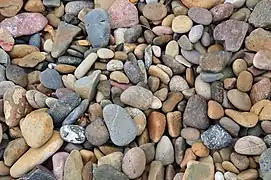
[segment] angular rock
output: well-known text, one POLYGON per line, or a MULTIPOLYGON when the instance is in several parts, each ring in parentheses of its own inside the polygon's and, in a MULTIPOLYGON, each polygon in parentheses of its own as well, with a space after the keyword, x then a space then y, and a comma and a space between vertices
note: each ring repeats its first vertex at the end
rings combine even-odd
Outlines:
POLYGON ((255 27, 270 28, 271 24, 271 2, 268 0, 264 0, 257 3, 252 12, 250 15, 249 19, 249 23, 250 23, 255 27))
POLYGON ((232 142, 232 137, 219 125, 214 125, 206 131, 202 133, 201 138, 204 144, 210 149, 222 149, 220 148, 228 147, 232 142))
POLYGON ((25 35, 29 35, 34 34, 40 31, 47 25, 48 21, 42 14, 38 13, 21 13, 13 17, 4 19, 0 24, 0 27, 3 28, 7 29, 12 35, 13 37, 17 37, 25 35), (23 23, 23 27, 22 25, 23 23))
POLYGON ((207 114, 207 104, 206 100, 199 95, 195 95, 191 97, 190 97, 187 103, 183 116, 183 123, 187 125, 187 126, 194 127, 200 129, 206 129, 209 125, 209 120, 207 114))
POLYGON ((134 140, 137 134, 137 130, 136 123, 127 112, 123 108, 119 106, 114 104, 110 104, 110 105, 105 106, 103 110, 103 115, 105 123, 109 131, 110 135, 110 137, 113 143, 118 146, 124 146, 128 144, 134 140))
POLYGON ((66 54, 65 53, 73 39, 73 38, 77 36, 81 30, 79 27, 69 24, 68 24, 64 22, 62 20, 58 26, 58 27, 55 38, 54 39, 54 43, 51 54, 53 56, 51 57, 57 58, 64 54, 66 54))
POLYGON ((214 30, 214 39, 218 41, 223 41, 224 43, 224 47, 226 51, 236 52, 237 51, 240 49, 246 36, 246 34, 248 30, 248 24, 242 21, 232 20, 228 20, 226 21, 225 21, 216 26, 214 30), (233 28, 236 31, 232 31, 233 28))
POLYGON ((63 86, 62 80, 60 75, 56 70, 47 68, 46 70, 40 73, 40 80, 43 85, 47 88, 56 90, 57 89, 62 88, 63 86))

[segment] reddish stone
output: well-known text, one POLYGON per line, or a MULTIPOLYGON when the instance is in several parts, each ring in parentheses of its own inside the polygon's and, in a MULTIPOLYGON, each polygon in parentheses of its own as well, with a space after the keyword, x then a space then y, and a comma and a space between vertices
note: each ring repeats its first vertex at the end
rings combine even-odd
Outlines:
POLYGON ((0 27, 3 28, 7 29, 12 35, 13 37, 17 37, 25 35, 30 35, 36 33, 40 31, 47 25, 48 21, 42 14, 38 13, 22 13, 13 17, 4 19, 0 24, 0 27))
POLYGON ((4 29, 5 28, 0 28, 0 46, 6 51, 11 51, 14 45, 14 39, 8 30, 4 29))
POLYGON ((251 90, 250 97, 253 104, 254 104, 259 101, 265 99, 269 99, 271 95, 271 83, 269 79, 267 78, 266 78, 262 79, 262 80, 258 82, 253 85, 251 90))

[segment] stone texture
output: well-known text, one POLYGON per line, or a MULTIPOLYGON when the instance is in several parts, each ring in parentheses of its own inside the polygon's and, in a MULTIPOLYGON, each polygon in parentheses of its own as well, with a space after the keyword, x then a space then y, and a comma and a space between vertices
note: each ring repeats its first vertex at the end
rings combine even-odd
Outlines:
POLYGON ((7 79, 13 82, 18 85, 23 86, 21 87, 26 87, 28 82, 27 75, 23 68, 20 67, 16 65, 8 65, 6 68, 6 75, 7 79))
POLYGON ((267 180, 268 179, 270 174, 271 158, 271 154, 270 156, 271 150, 271 148, 270 148, 266 150, 261 154, 259 161, 260 169, 260 170, 264 178, 265 176, 267 180))
POLYGON ((96 179, 100 179, 102 180, 102 179, 106 180, 104 179, 119 180, 129 180, 129 178, 124 174, 120 172, 116 169, 110 165, 103 165, 101 166, 100 166, 96 168, 94 168, 93 173, 93 177, 96 179))
POLYGON ((254 84, 253 84, 250 94, 250 96, 252 104, 254 104, 259 101, 265 99, 269 99, 271 94, 271 84, 269 79, 268 78, 264 78, 258 82, 254 84))
POLYGON ((62 139, 67 142, 70 142, 74 144, 82 144, 85 140, 86 139, 85 134, 85 129, 83 127, 76 125, 63 125, 60 129, 60 134, 62 139))
POLYGON ((96 146, 99 146, 105 144, 109 138, 109 133, 106 127, 104 122, 101 118, 97 118, 97 119, 86 127, 86 132, 85 134, 88 141, 92 144, 96 146))
POLYGON ((1 0, 0 7, 0 14, 6 17, 12 17, 16 15, 20 10, 22 7, 24 3, 23 0, 3 0, 2 2, 1 0))
POLYGON ((55 176, 54 175, 50 170, 43 166, 39 165, 37 165, 34 169, 19 179, 24 180, 31 180, 42 179, 51 180, 55 180, 55 176))
POLYGON ((157 145, 156 150, 155 160, 161 161, 164 166, 167 165, 172 164, 174 161, 174 151, 173 146, 170 140, 167 136, 163 136, 160 141, 159 141, 157 145))
POLYGON ((264 0, 257 3, 252 12, 249 18, 249 23, 253 24, 254 28, 255 27, 269 28, 271 25, 271 2, 267 0, 264 0))
POLYGON ((261 50, 271 50, 271 45, 270 47, 271 41, 271 34, 270 32, 265 30, 261 28, 258 28, 254 30, 250 33, 250 35, 246 37, 245 44, 246 48, 252 51, 256 51, 257 52, 261 50))
POLYGON ((1 28, 0 29, 0 47, 1 47, 6 51, 11 51, 15 43, 14 39, 11 34, 7 29, 1 28))
POLYGON ((188 11, 188 16, 195 22, 199 24, 205 25, 209 25, 212 21, 212 16, 211 12, 204 8, 190 8, 188 11))
POLYGON ((41 72, 40 76, 40 80, 42 84, 46 87, 50 89, 54 89, 55 90, 59 88, 62 88, 63 86, 62 80, 60 75, 56 70, 47 68, 45 71, 41 72))
POLYGON ((82 177, 82 172, 81 174, 83 167, 83 163, 81 155, 79 151, 77 150, 73 150, 67 158, 65 163, 64 172, 64 179, 67 180, 75 180, 73 179, 83 180, 82 177))
POLYGON ((194 161, 189 161, 187 165, 187 168, 182 179, 185 180, 196 179, 200 179, 205 180, 214 179, 214 165, 200 162, 194 161))
POLYGON ((244 155, 259 155, 267 149, 267 147, 265 143, 261 138, 254 136, 245 136, 239 139, 238 139, 234 146, 234 150, 238 153, 244 155))

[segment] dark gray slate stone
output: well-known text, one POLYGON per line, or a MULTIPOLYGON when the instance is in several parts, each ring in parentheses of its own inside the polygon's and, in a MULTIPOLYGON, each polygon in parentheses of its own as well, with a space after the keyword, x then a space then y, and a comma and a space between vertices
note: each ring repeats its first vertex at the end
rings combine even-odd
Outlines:
POLYGON ((267 147, 271 147, 271 134, 269 134, 265 136, 264 139, 263 139, 267 146, 267 147))
POLYGON ((74 124, 81 115, 83 115, 83 114, 86 110, 89 104, 89 100, 88 99, 84 99, 79 106, 74 109, 64 120, 62 123, 62 125, 67 125, 74 124))
POLYGON ((183 123, 188 126, 193 127, 200 129, 204 129, 208 128, 210 121, 209 123, 209 119, 207 115, 207 103, 205 99, 199 95, 195 95, 191 97, 190 97, 187 103, 183 116, 183 123))
POLYGON ((110 165, 102 165, 96 168, 94 168, 93 173, 94 178, 97 180, 110 180, 108 179, 113 180, 129 180, 129 178, 124 174, 120 172, 116 169, 110 165))
POLYGON ((110 137, 113 143, 118 146, 123 146, 127 145, 133 141, 137 135, 137 128, 136 123, 126 111, 126 110, 119 106, 114 104, 110 104, 110 105, 105 106, 103 110, 103 115, 105 123, 109 131, 110 135, 110 137))
POLYGON ((225 76, 221 73, 214 73, 202 72, 200 77, 201 77, 201 79, 205 82, 213 82, 221 79, 225 76))
POLYGON ((24 70, 24 69, 16 65, 8 65, 6 68, 6 75, 7 79, 13 82, 18 85, 23 86, 21 87, 26 87, 28 82, 27 75, 24 70))
POLYGON ((209 129, 202 133, 201 138, 204 144, 210 149, 220 149, 226 147, 227 147, 232 144, 232 138, 229 133, 228 133, 219 125, 215 125, 209 128, 209 129))
POLYGON ((88 36, 88 40, 92 41, 91 42, 93 47, 105 47, 108 45, 110 37, 110 29, 109 18, 107 12, 103 9, 99 8, 95 8, 95 9, 86 14, 84 18, 85 25, 88 36))
POLYGON ((55 124, 57 124, 61 123, 68 114, 80 104, 81 100, 80 96, 76 93, 70 93, 69 95, 65 96, 62 98, 58 100, 59 101, 55 103, 52 108, 49 109, 49 113, 50 115, 53 119, 55 124))
MULTIPOLYGON (((260 170, 263 176, 263 177, 267 176, 268 173, 270 176, 271 172, 271 148, 268 148, 268 149, 264 151, 261 155, 259 160, 260 170)), ((268 179, 269 178, 265 179, 268 180, 268 179)))
POLYGON ((60 128, 60 133, 61 137, 64 141, 69 142, 75 144, 80 144, 84 143, 85 139, 86 139, 85 134, 85 129, 82 127, 78 125, 65 125, 60 128))
POLYGON ((223 82, 219 81, 214 81, 216 82, 211 83, 211 99, 216 101, 220 103, 224 102, 223 101, 224 91, 223 85, 223 82))
POLYGON ((18 179, 21 180, 56 180, 56 179, 52 172, 46 168, 40 165, 37 165, 34 169, 24 176, 18 179))
POLYGON ((0 48, 0 64, 3 64, 5 66, 10 64, 10 57, 4 50, 0 48))
POLYGON ((134 60, 130 61, 126 61, 124 65, 124 71, 127 76, 132 83, 135 84, 140 83, 138 82, 144 81, 144 76, 141 72, 137 62, 137 60, 134 60))
POLYGON ((62 80, 60 75, 56 70, 47 68, 47 69, 40 73, 40 80, 43 85, 47 88, 56 90, 57 89, 62 88, 63 86, 62 80))
POLYGON ((186 68, 185 67, 184 65, 180 63, 172 57, 168 55, 162 55, 162 60, 165 65, 171 68, 174 74, 179 74, 184 72, 186 68))
POLYGON ((76 57, 70 56, 60 56, 57 61, 58 64, 65 64, 78 66, 83 60, 84 59, 76 57))
POLYGON ((257 4, 250 15, 249 22, 250 23, 254 25, 255 27, 270 28, 271 26, 271 1, 269 0, 263 0, 258 3, 257 4))
POLYGON ((138 25, 134 26, 130 28, 125 31, 124 36, 125 42, 129 43, 133 43, 137 41, 137 40, 140 36, 142 32, 142 28, 141 25, 138 25))

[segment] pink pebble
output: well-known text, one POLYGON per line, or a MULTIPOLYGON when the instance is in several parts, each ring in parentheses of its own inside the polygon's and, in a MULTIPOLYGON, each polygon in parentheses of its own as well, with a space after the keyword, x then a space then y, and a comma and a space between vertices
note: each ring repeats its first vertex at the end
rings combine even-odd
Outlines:
POLYGON ((59 152, 55 154, 54 154, 52 158, 53 168, 53 173, 55 176, 57 180, 63 180, 64 168, 65 162, 69 155, 69 153, 65 152, 59 152))

